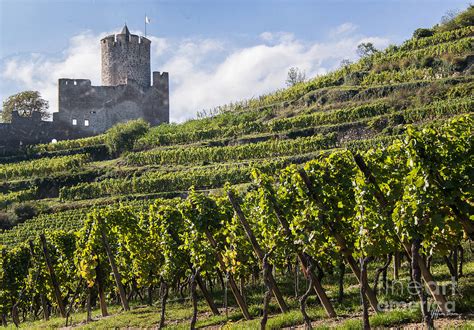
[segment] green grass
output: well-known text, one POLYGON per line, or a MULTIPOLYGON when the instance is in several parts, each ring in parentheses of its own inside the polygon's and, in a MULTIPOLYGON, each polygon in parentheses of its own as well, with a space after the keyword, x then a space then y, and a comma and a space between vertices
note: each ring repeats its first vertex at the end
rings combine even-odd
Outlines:
MULTIPOLYGON (((313 321, 315 329, 361 329, 361 311, 359 289, 354 275, 346 269, 345 282, 345 297, 342 305, 334 301, 337 295, 337 274, 324 276, 323 283, 339 317, 335 319, 329 319, 313 295, 308 300, 308 313, 313 321)), ((139 328, 156 326, 160 319, 159 299, 156 297, 154 306, 147 306, 137 302, 131 303, 132 309, 124 313, 119 306, 112 305, 108 307, 110 317, 102 318, 98 309, 93 310, 93 322, 85 324, 86 314, 83 310, 73 314, 71 319, 73 326, 82 329, 139 328)), ((212 327, 227 329, 259 329, 263 288, 260 284, 253 285, 249 284, 245 289, 250 312, 253 317, 249 322, 244 320, 231 295, 228 300, 229 308, 227 317, 223 308, 220 308, 221 315, 213 316, 204 300, 200 300, 198 304, 198 319, 197 326, 201 328, 212 327)), ((272 300, 269 309, 271 313, 267 324, 269 329, 278 329, 295 326, 302 325, 304 321, 299 308, 299 302, 294 296, 294 285, 291 277, 279 276, 279 286, 290 309, 288 313, 280 314, 276 302, 272 300)), ((416 298, 412 298, 415 304, 410 307, 399 308, 378 314, 371 313, 370 322, 373 327, 396 327, 421 322, 421 315, 416 298)), ((464 276, 460 279, 457 292, 453 295, 447 294, 448 300, 455 300, 460 313, 472 312, 474 292, 474 264, 471 253, 466 250, 466 256, 470 261, 466 262, 464 268, 464 276)), ((188 298, 183 302, 176 296, 172 294, 166 310, 166 329, 188 329, 190 320, 192 316, 192 306, 188 298)), ((54 317, 47 322, 40 320, 22 323, 22 327, 30 329, 39 329, 56 328, 65 326, 65 319, 54 317)), ((432 271, 437 281, 449 279, 449 273, 446 265, 438 258, 433 262, 432 271)), ((380 302, 393 301, 403 301, 410 302, 410 296, 387 295, 380 290, 378 297, 380 302)), ((461 321, 454 319, 455 328, 474 329, 474 322, 471 315, 471 319, 461 321)), ((218 307, 223 307, 223 292, 215 288, 213 297, 218 307)), ((408 268, 406 264, 400 270, 400 280, 406 283, 409 279, 408 268)), ((368 270, 369 279, 373 278, 374 272, 379 263, 371 263, 368 270)), ((306 282, 301 277, 299 296, 306 288, 306 282)), ((442 319, 438 321, 442 327, 449 326, 450 320, 442 319)), ((441 282, 439 284, 447 284, 447 281, 441 282)), ((391 279, 390 271, 387 278, 391 279)), ((13 325, 8 328, 13 329, 13 325)))

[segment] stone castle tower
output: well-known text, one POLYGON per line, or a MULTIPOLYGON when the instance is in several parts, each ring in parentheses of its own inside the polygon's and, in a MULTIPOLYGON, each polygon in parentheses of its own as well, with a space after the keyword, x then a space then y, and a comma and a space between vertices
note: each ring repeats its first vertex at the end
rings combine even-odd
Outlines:
POLYGON ((39 115, 28 118, 23 118, 17 113, 12 114, 12 123, 0 123, 0 136, 7 138, 0 140, 0 154, 4 154, 21 146, 39 143, 47 143, 54 139, 59 140, 86 137, 103 133, 113 126, 118 123, 141 118, 153 125, 169 122, 169 77, 167 72, 151 72, 150 61, 150 40, 130 33, 128 27, 124 26, 119 34, 107 36, 100 41, 102 66, 102 86, 92 86, 90 79, 80 79, 62 78, 58 80, 58 112, 53 113, 53 122, 42 121, 39 115))
POLYGON ((151 75, 150 64, 150 46, 151 42, 149 39, 130 34, 128 27, 125 25, 120 33, 116 35, 111 35, 106 37, 101 40, 102 68, 102 86, 109 86, 125 85, 130 78, 146 89, 151 85, 150 77, 151 75))
POLYGON ((59 112, 53 114, 53 120, 62 123, 68 136, 74 136, 93 135, 102 133, 117 123, 140 118, 144 119, 152 125, 169 122, 169 78, 167 72, 151 72, 150 61, 151 53, 150 49, 151 41, 144 37, 131 34, 126 24, 120 33, 104 37, 100 42, 102 67, 101 71, 102 81, 102 86, 92 86, 89 79, 59 79, 59 112))

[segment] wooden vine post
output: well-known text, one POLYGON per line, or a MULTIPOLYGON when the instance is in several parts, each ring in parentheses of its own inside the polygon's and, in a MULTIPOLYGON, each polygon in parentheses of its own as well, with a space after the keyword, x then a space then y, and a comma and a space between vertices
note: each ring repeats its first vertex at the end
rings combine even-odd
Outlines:
POLYGON ((114 277, 119 294, 122 306, 125 311, 130 310, 129 306, 123 285, 121 275, 116 265, 115 258, 111 251, 109 243, 102 225, 99 223, 102 242, 106 251, 109 261, 114 277))
POLYGON ((398 280, 399 278, 399 272, 401 257, 400 251, 396 251, 394 254, 393 271, 393 276, 394 280, 398 280))
POLYGON ((49 319, 49 310, 46 298, 44 295, 45 294, 40 294, 40 300, 43 311, 43 317, 45 321, 48 321, 49 319))
MULTIPOLYGON (((313 329, 312 325, 311 320, 306 311, 306 302, 311 292, 311 290, 314 285, 313 284, 314 278, 311 276, 309 276, 309 284, 307 289, 305 293, 301 296, 300 301, 300 309, 304 319, 306 325, 306 329, 308 330, 312 330, 313 329)), ((314 266, 311 260, 308 258, 307 270, 309 273, 313 273, 313 270, 314 266)))
POLYGON ((99 298, 99 302, 102 316, 104 317, 108 316, 107 306, 105 296, 103 278, 103 274, 102 267, 100 263, 99 259, 96 268, 96 279, 97 287, 99 298))
POLYGON ((87 289, 86 308, 86 323, 88 323, 92 321, 92 288, 88 287, 87 289))
POLYGON ((66 310, 63 302, 59 285, 50 257, 47 247, 46 239, 44 234, 40 234, 40 239, 44 256, 52 284, 54 293, 58 306, 58 308, 62 317, 66 318, 67 314, 66 315, 66 310))
MULTIPOLYGON (((310 276, 311 280, 310 282, 321 302, 321 303, 329 317, 338 317, 326 293, 319 280, 314 272, 312 267, 310 268, 308 259, 301 250, 297 250, 297 255, 300 262, 305 273, 306 273, 310 276)), ((275 214, 283 229, 285 236, 291 239, 293 235, 292 234, 287 220, 274 197, 270 194, 270 201, 273 207, 275 214)))
POLYGON ((361 279, 360 288, 360 292, 363 310, 363 329, 365 330, 369 330, 371 329, 370 324, 368 308, 368 303, 366 298, 367 296, 366 290, 368 286, 367 269, 367 265, 370 260, 370 257, 361 257, 360 260, 360 265, 361 273, 360 275, 361 279))
POLYGON ((420 275, 420 270, 417 260, 419 255, 419 251, 421 244, 421 238, 414 238, 412 244, 411 249, 412 261, 411 259, 412 267, 412 276, 416 291, 418 296, 419 296, 423 320, 428 329, 433 329, 433 321, 430 313, 428 310, 428 305, 427 301, 422 285, 420 275))
POLYGON ((264 255, 262 262, 262 274, 264 285, 265 283, 266 290, 264 294, 263 311, 262 318, 260 324, 260 329, 265 330, 268 318, 268 309, 271 296, 272 288, 272 284, 270 278, 272 275, 272 265, 268 261, 270 253, 264 255))
POLYGON ((214 301, 206 287, 204 282, 199 272, 195 276, 195 280, 201 291, 205 299, 214 315, 220 315, 220 313, 217 307, 214 302, 214 301))
POLYGON ((161 299, 161 305, 160 320, 159 324, 158 329, 163 329, 165 325, 165 320, 166 304, 168 297, 169 293, 169 289, 168 285, 166 281, 162 280, 160 289, 161 299))
MULTIPOLYGON (((239 220, 242 225, 251 244, 256 254, 262 263, 265 254, 261 248, 254 235, 251 228, 232 191, 230 189, 227 193, 233 208, 236 213, 239 220)), ((284 313, 288 312, 289 308, 284 300, 282 295, 272 274, 269 274, 268 277, 269 284, 281 310, 284 313)))
MULTIPOLYGON (((423 278, 431 294, 444 314, 449 314, 448 304, 446 299, 427 267, 422 257, 418 253, 415 257, 423 278)), ((358 154, 354 154, 354 159, 357 165, 368 181, 375 188, 374 196, 383 210, 389 215, 393 212, 390 209, 389 204, 384 195, 380 189, 374 176, 366 164, 363 158, 358 154)), ((412 258, 412 247, 409 242, 403 241, 398 236, 398 238, 408 255, 412 258)))
MULTIPOLYGON (((361 277, 361 271, 356 261, 353 257, 351 251, 347 245, 345 238, 339 233, 332 228, 332 224, 327 221, 325 213, 326 211, 323 203, 319 199, 315 192, 313 185, 304 169, 300 169, 299 174, 308 190, 310 198, 323 210, 318 215, 320 218, 322 223, 327 223, 329 227, 331 234, 335 239, 342 253, 354 274, 361 285, 364 285, 361 277)), ((367 284, 364 291, 371 306, 376 312, 380 312, 378 301, 374 292, 367 284)))
POLYGON ((196 330, 195 326, 197 321, 198 309, 197 303, 197 299, 196 282, 197 284, 196 278, 199 274, 200 270, 199 268, 195 270, 193 269, 191 274, 190 283, 191 299, 193 307, 193 313, 191 321, 190 328, 192 330, 196 330))
MULTIPOLYGON (((232 275, 229 272, 228 276, 228 280, 230 284, 232 292, 246 320, 250 320, 251 318, 247 305, 241 293, 238 288, 232 275)), ((221 253, 216 249, 218 249, 217 244, 214 238, 208 229, 206 229, 205 234, 211 245, 214 248, 216 257, 223 272, 225 271, 225 264, 222 257, 221 253)))

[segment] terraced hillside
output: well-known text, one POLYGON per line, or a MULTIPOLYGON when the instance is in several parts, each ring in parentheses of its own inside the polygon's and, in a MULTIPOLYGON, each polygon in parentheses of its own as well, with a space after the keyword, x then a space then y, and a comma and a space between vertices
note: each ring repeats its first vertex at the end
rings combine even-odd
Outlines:
MULTIPOLYGON (((54 218, 59 221, 49 221, 51 229, 63 227, 62 219, 69 219, 70 208, 83 215, 90 205, 115 203, 122 199, 146 199, 161 196, 182 196, 191 185, 200 190, 217 189, 225 183, 244 184, 250 181, 251 168, 256 167, 269 174, 290 164, 299 164, 314 158, 323 152, 340 148, 363 149, 386 144, 404 132, 406 125, 425 126, 439 125, 455 115, 471 112, 474 107, 473 90, 474 86, 472 38, 474 27, 468 26, 450 31, 436 33, 430 37, 411 39, 399 46, 392 46, 384 51, 307 82, 254 99, 221 107, 215 116, 179 124, 163 125, 152 129, 136 141, 132 151, 117 158, 109 157, 104 144, 104 136, 35 146, 25 154, 1 159, 0 176, 3 181, 0 186, 0 207, 8 211, 24 201, 36 201, 45 213, 1 235, 0 243, 11 245, 25 238, 19 232, 44 228, 34 223, 54 218)), ((67 226, 81 226, 81 217, 77 216, 67 226)))
MULTIPOLYGON (((474 106, 474 54, 473 47, 474 25, 462 22, 448 26, 439 26, 431 31, 431 35, 414 37, 398 46, 392 46, 327 74, 263 96, 214 109, 215 115, 178 124, 163 125, 143 130, 141 134, 125 137, 130 146, 113 141, 118 132, 144 126, 139 122, 120 125, 102 136, 35 146, 0 159, 0 220, 4 229, 0 234, 0 246, 9 251, 30 240, 35 240, 42 233, 54 236, 59 229, 64 236, 79 230, 99 213, 119 209, 125 213, 115 214, 115 218, 136 219, 130 212, 145 214, 158 204, 172 207, 186 200, 192 187, 191 197, 200 192, 222 193, 226 183, 240 192, 255 189, 255 171, 273 181, 294 164, 299 168, 346 150, 363 154, 368 150, 381 150, 406 136, 407 127, 414 127, 417 132, 424 128, 446 127, 455 118, 464 118, 471 125, 474 106)), ((74 292, 73 285, 62 291, 71 299, 74 292)), ((255 257, 248 257, 251 265, 258 268, 255 257)), ((6 316, 12 307, 5 303, 3 312, 6 316)), ((18 294, 19 287, 7 289, 18 294)), ((126 239, 115 232, 115 239, 126 239)), ((464 15, 472 15, 472 7, 464 15)), ((324 269, 326 261, 323 257, 321 264, 324 269)), ((388 253, 377 251, 379 257, 388 253)), ((130 295, 141 291, 132 289, 130 295)), ((111 276, 108 285, 113 287, 111 276)))

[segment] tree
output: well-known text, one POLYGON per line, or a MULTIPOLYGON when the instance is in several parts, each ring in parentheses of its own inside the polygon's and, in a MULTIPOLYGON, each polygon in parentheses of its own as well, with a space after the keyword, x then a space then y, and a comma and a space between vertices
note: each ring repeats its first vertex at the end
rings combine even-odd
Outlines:
POLYGON ((460 13, 460 11, 459 10, 451 9, 446 12, 445 15, 442 16, 441 20, 441 24, 445 24, 449 23, 449 22, 454 20, 460 13))
POLYGON ((373 44, 374 43, 368 42, 366 43, 362 43, 357 46, 357 54, 361 57, 367 57, 372 55, 378 52, 378 51, 373 44))
POLYGON ((438 32, 442 32, 449 31, 460 28, 474 25, 474 5, 470 5, 466 10, 460 13, 454 10, 449 11, 441 18, 441 23, 433 28, 438 32))
POLYGON ((18 111, 19 115, 25 117, 31 117, 34 112, 39 112, 43 120, 50 118, 50 113, 47 111, 49 107, 49 102, 43 99, 38 91, 25 91, 12 95, 3 102, 3 110, 1 113, 1 115, 3 122, 11 122, 12 114, 13 111, 18 111))
POLYGON ((305 72, 296 67, 291 67, 288 72, 287 78, 286 81, 287 86, 290 87, 302 82, 306 81, 306 76, 305 72))

